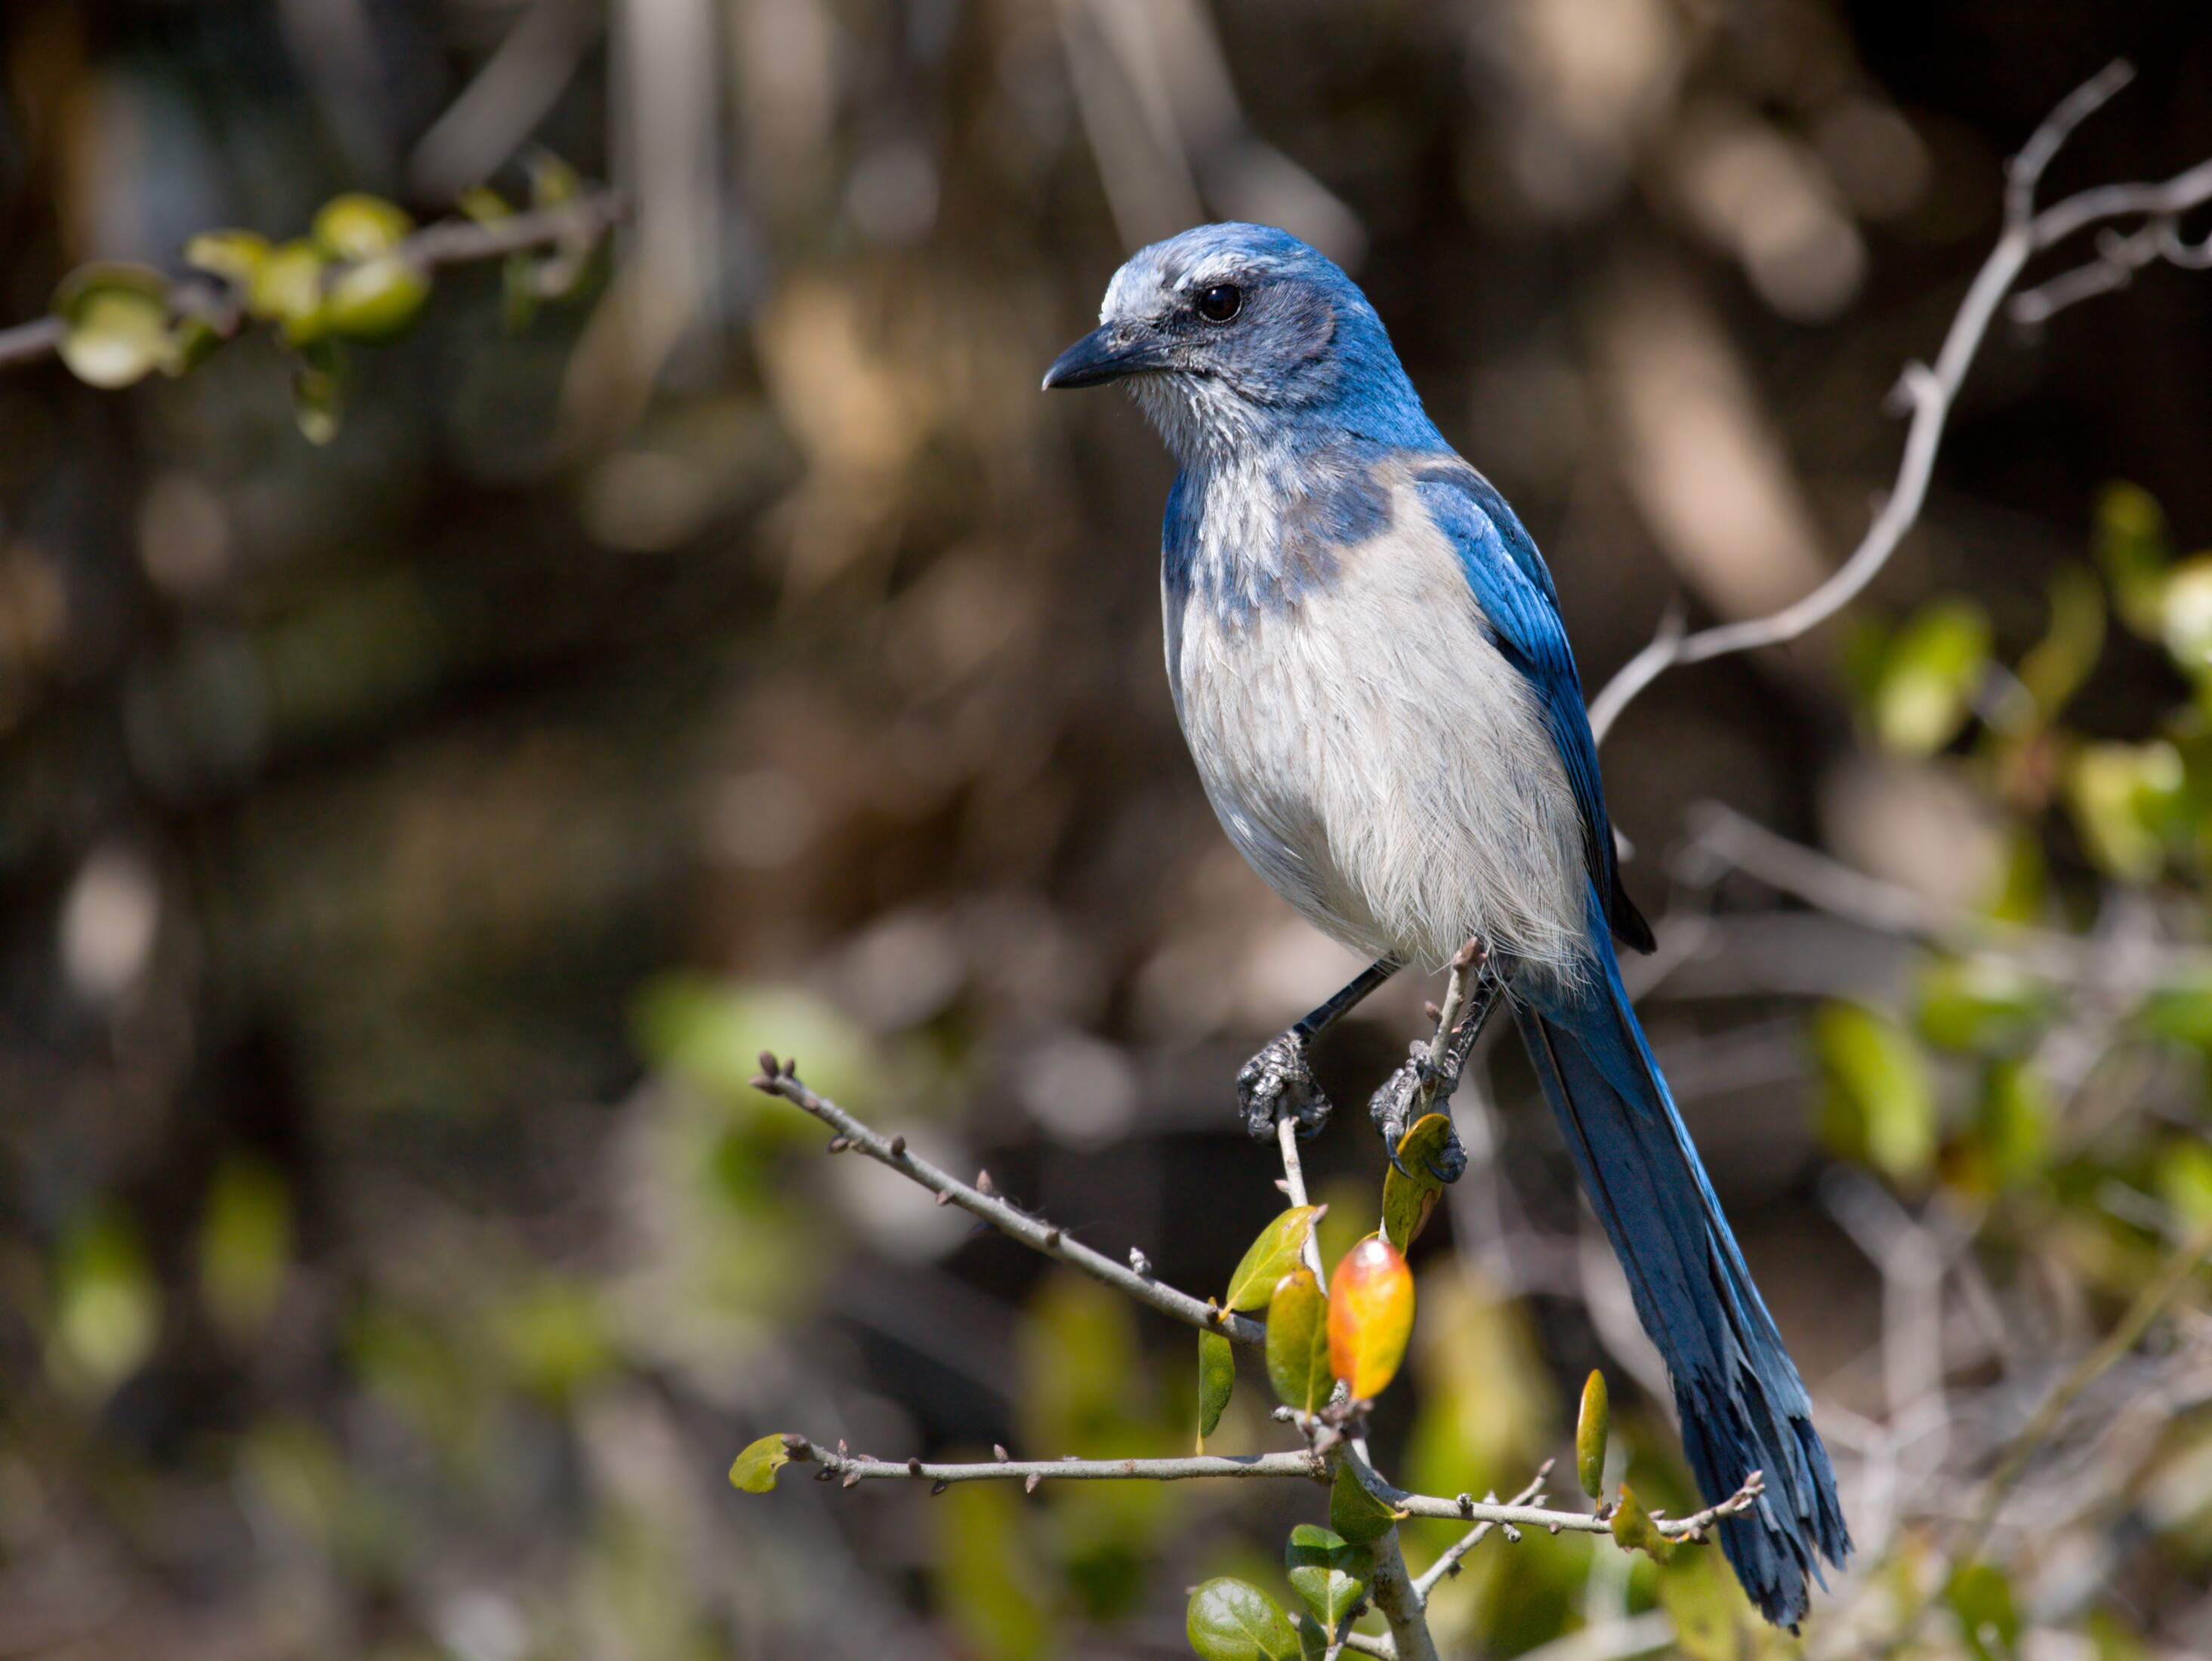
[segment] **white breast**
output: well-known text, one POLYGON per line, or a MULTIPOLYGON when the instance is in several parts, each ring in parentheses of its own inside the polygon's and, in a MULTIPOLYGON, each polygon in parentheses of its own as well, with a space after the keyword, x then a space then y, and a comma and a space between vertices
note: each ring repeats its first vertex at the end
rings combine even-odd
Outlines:
POLYGON ((1434 967, 1476 933, 1538 970, 1572 976, 1585 964, 1585 872, 1579 814, 1535 696, 1486 636, 1480 610, 1452 549, 1401 482, 1390 529, 1340 553, 1338 579, 1284 604, 1232 615, 1209 603, 1201 583, 1167 616, 1170 675, 1182 724, 1210 799, 1228 834, 1263 878, 1311 921, 1356 949, 1434 967))

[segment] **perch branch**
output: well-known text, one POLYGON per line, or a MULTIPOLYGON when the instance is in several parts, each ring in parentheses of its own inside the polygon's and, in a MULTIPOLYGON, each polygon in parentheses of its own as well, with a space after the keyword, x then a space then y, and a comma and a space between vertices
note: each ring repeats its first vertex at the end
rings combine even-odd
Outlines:
MULTIPOLYGON (((1553 1532, 1610 1533, 1610 1519, 1605 1514, 1555 1510, 1532 1504, 1478 1502, 1465 1495, 1452 1499, 1410 1493, 1395 1488, 1349 1450, 1343 1456, 1364 1488, 1387 1506, 1413 1517, 1485 1522, 1511 1531, 1534 1527, 1553 1532)), ((1763 1473, 1752 1472, 1735 1493, 1721 1502, 1680 1519, 1669 1519, 1656 1511, 1651 1514, 1660 1532, 1670 1538, 1701 1542, 1706 1530, 1717 1520, 1748 1510, 1764 1492, 1763 1473)))
MULTIPOLYGON (((1906 365, 1892 400, 1911 415, 1900 464, 1890 494, 1851 556, 1810 594, 1772 615, 1685 633, 1677 617, 1664 621, 1651 641, 1614 675, 1589 706, 1591 728, 1600 743, 1627 705, 1661 674, 1675 666, 1796 640, 1831 618, 1860 594, 1883 568, 1920 514, 1952 405, 1992 319, 2031 258, 2100 221, 2143 216, 2167 228, 2154 239, 2160 252, 2170 246, 2181 264, 2212 263, 2212 249, 2183 242, 2171 227, 2179 213, 2212 198, 2212 159, 2160 184, 2119 184, 2082 191, 2038 213, 2033 201, 2044 171, 2075 128, 2133 79, 2133 68, 2121 61, 2110 65, 2057 106, 2008 167, 2003 230, 1961 301, 1932 368, 1917 361, 1906 365)), ((2125 269, 2092 286, 2088 276, 2120 262, 2109 248, 2097 264, 2020 297, 2026 303, 2044 294, 2045 317, 2063 304, 2125 282, 2125 269), (2070 282, 2074 287, 2053 296, 2047 290, 2070 282)))
POLYGON ((1000 1197, 957 1180, 908 1150, 903 1137, 884 1137, 802 1083, 787 1064, 763 1053, 762 1072, 751 1080, 754 1088, 793 1103, 831 1128, 845 1145, 886 1166, 1026 1246, 1094 1277, 1163 1313, 1200 1330, 1216 1331, 1236 1342, 1258 1346, 1265 1342, 1264 1325, 1199 1300, 1113 1260, 1068 1236, 1064 1230, 1019 1209, 1000 1197))
MULTIPOLYGON (((629 204, 618 192, 602 189, 552 206, 520 212, 489 223, 447 219, 422 227, 404 239, 396 252, 400 258, 423 270, 487 261, 541 249, 590 247, 629 217, 629 204)), ((246 318, 234 288, 218 279, 195 276, 173 281, 167 293, 172 317, 197 316, 204 319, 220 338, 229 339, 243 327, 246 318)), ((61 318, 49 315, 0 330, 0 369, 44 361, 58 353, 66 330, 61 318)))
POLYGON ((811 1460, 851 1487, 864 1480, 922 1481, 935 1483, 1018 1479, 1032 1488, 1043 1481, 1134 1480, 1164 1482, 1212 1478, 1327 1478, 1325 1460, 1307 1450, 1237 1457, 1216 1456, 1108 1460, 1077 1459, 941 1464, 921 1460, 890 1461, 828 1448, 805 1438, 785 1438, 794 1464, 811 1460))

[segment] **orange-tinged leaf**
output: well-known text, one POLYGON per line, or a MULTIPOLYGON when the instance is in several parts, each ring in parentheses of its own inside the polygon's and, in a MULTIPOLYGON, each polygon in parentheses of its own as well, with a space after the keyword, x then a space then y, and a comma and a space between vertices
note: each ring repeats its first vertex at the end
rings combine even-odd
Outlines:
POLYGON ((1231 1310, 1246 1311, 1264 1307, 1279 1280, 1297 1265, 1313 1226, 1326 1208, 1312 1205, 1286 1209, 1270 1222, 1252 1242, 1231 1276, 1224 1306, 1231 1310))
POLYGON ((1281 1402, 1302 1412, 1315 1412, 1328 1403, 1333 1390, 1333 1377, 1329 1367, 1326 1299, 1313 1273, 1302 1266, 1282 1277, 1273 1291, 1267 1319, 1266 1356, 1270 1379, 1281 1402))
POLYGON ((1328 1302, 1328 1327, 1330 1362, 1334 1375, 1346 1382, 1355 1401, 1376 1397, 1393 1380, 1403 1358, 1414 1319, 1413 1280, 1401 1254, 1381 1236, 1371 1236, 1355 1246, 1340 1263, 1332 1279, 1328 1302))

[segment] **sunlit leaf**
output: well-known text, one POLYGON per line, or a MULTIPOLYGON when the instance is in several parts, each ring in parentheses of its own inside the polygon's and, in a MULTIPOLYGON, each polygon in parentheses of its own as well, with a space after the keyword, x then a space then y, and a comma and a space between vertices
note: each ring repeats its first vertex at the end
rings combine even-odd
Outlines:
POLYGON ((1823 1137, 1832 1150, 1846 1157, 1863 1160, 1895 1181, 1913 1182, 1927 1174, 1936 1149, 1936 1103, 1933 1081, 1916 1039, 1899 1024, 1859 1004, 1834 1000, 1823 1006, 1814 1024, 1813 1037, 1827 1089, 1820 1123, 1823 1137))
POLYGON ((1439 1157, 1453 1137, 1451 1118, 1442 1113, 1429 1113, 1407 1129, 1401 1139, 1396 1152, 1404 1173, 1395 1165, 1386 1169, 1382 1211, 1382 1234, 1401 1252, 1407 1251, 1434 1211, 1443 1186, 1428 1167, 1428 1161, 1439 1157))
POLYGON ((2179 1043, 2212 1050, 2212 981, 2191 981, 2160 988, 2146 1000, 2137 1018, 2152 1034, 2179 1043))
POLYGON ((326 330, 323 313, 323 281, 327 261, 324 251, 312 242, 299 239, 272 249, 252 272, 246 293, 246 306, 251 316, 278 324, 285 343, 297 348, 320 338, 326 330))
POLYGON ((1986 613, 1976 603, 1960 597, 1929 601, 1889 641, 1872 706, 1875 730, 1884 747, 1899 755, 1930 755, 1950 742, 1965 724, 1975 694, 1988 670, 1992 633, 1986 613))
POLYGON ((268 239, 254 232, 232 229, 221 229, 198 233, 186 243, 183 257, 187 266, 222 278, 242 290, 249 289, 272 249, 268 239))
POLYGON ((2021 1633, 2021 1620, 2009 1582, 2001 1569, 1985 1561, 1964 1563, 1954 1570, 1944 1590, 1944 1600, 1957 1615, 1961 1635, 1978 1661, 2009 1661, 2021 1633))
POLYGON ((2138 745, 2114 742, 2086 744, 2074 753, 2065 779, 2068 805, 2085 846, 2101 868, 2112 876, 2137 882, 2155 876, 2162 867, 2170 840, 2186 828, 2185 774, 2181 755, 2171 743, 2156 740, 2138 745))
POLYGON ((1380 1501, 1355 1477, 1349 1462, 1340 1462, 1331 1488, 1329 1505, 1329 1529, 1352 1544, 1365 1545, 1380 1537, 1407 1514, 1380 1501))
POLYGON ((513 216, 514 209, 499 193, 486 186, 479 185, 468 187, 459 192, 458 204, 465 215, 474 222, 486 226, 513 216))
POLYGON ((1369 1595, 1375 1568, 1372 1551, 1364 1545, 1354 1545, 1334 1531, 1303 1523, 1293 1528, 1286 1545, 1285 1561, 1291 1584, 1318 1623, 1332 1631, 1369 1595))
POLYGON ((1623 1549, 1642 1550, 1663 1564, 1671 1559, 1675 1550, 1675 1543, 1663 1535, 1630 1486, 1623 1483, 1609 1525, 1613 1538, 1623 1549))
POLYGON ((1923 1036, 1941 1047, 1983 1054, 2014 1054, 2028 1046, 2051 1011, 2051 999, 2045 986, 2007 961, 1984 956, 1954 957, 1946 955, 1932 959, 1920 979, 1918 1025, 1923 1036))
POLYGON ((1224 1576, 1202 1583, 1192 1594, 1187 1615, 1187 1635, 1194 1652, 1205 1661, 1300 1661, 1301 1648, 1297 1631, 1286 1612, 1262 1591, 1242 1580, 1224 1576))
POLYGON ((1230 1278, 1224 1307, 1244 1312, 1264 1307, 1279 1282, 1299 1262, 1306 1240, 1322 1207, 1310 1205, 1287 1209, 1270 1222, 1249 1246, 1230 1278))
POLYGON ((64 326, 58 353, 74 375, 88 385, 106 391, 128 386, 171 362, 174 351, 169 325, 167 286, 160 274, 139 266, 101 263, 81 268, 65 278, 55 295, 54 310, 64 326))
POLYGON ((2095 556, 2113 597, 2116 608, 2130 628, 2148 639, 2159 640, 2162 632, 2163 591, 2171 551, 2166 516, 2155 499, 2136 485, 2113 482, 2100 493, 2096 511, 2094 539, 2095 556))
POLYGON ((1414 1282, 1401 1254, 1379 1236, 1360 1242, 1340 1263, 1333 1276, 1328 1297, 1328 1329, 1331 1370, 1347 1385, 1353 1400, 1365 1400, 1379 1395, 1394 1379, 1402 1361, 1414 1320, 1414 1282))
POLYGON ((781 1434, 763 1436, 746 1446, 737 1457, 729 1471, 729 1481, 740 1491, 753 1494, 764 1494, 775 1488, 776 1472, 792 1458, 781 1434))
POLYGON ((1206 1438, 1212 1434, 1231 1397, 1235 1379, 1234 1350, 1228 1338, 1218 1332, 1202 1329, 1198 1335, 1200 1383, 1199 1451, 1202 1452, 1206 1438))
POLYGON ((161 1294, 136 1232, 120 1212, 103 1208, 67 1231, 53 1266, 47 1361, 57 1384, 70 1394, 96 1402, 138 1371, 152 1355, 158 1338, 161 1316, 161 1294))
POLYGON ((2177 666, 2193 678, 2201 679, 2212 671, 2212 555, 2199 555, 2172 567, 2161 600, 2161 631, 2167 651, 2177 666))
POLYGON ((1595 1500, 1604 1493, 1604 1475, 1609 1434, 1609 1403, 1607 1386, 1601 1370, 1593 1369, 1588 1376, 1581 1397, 1575 1440, 1577 1479, 1586 1495, 1595 1500))
POLYGON ((412 218, 393 203, 367 193, 351 192, 330 200, 317 213, 312 228, 313 239, 331 258, 346 261, 367 261, 392 252, 414 229, 412 218))
POLYGON ((385 255, 341 269, 324 296, 325 320, 331 331, 347 338, 368 341, 388 340, 404 331, 419 313, 431 290, 428 275, 414 262, 398 255, 385 255))
POLYGON ((264 1161, 242 1157, 228 1160, 217 1171, 210 1191, 198 1243, 201 1301, 216 1325, 241 1340, 258 1331, 273 1311, 283 1283, 293 1242, 291 1200, 283 1174, 264 1161))
POLYGON ((2016 674, 2045 724, 2055 719, 2092 671, 2103 649, 2106 622, 2104 592, 2092 574, 2077 566, 2069 565, 2054 573, 2049 585, 2050 621, 2045 636, 2021 657, 2016 674))
POLYGON ((1273 1293, 1267 1317, 1266 1357, 1271 1382, 1283 1403, 1303 1412, 1316 1412, 1329 1400, 1334 1381, 1329 1365, 1327 1301, 1314 1275, 1302 1265, 1280 1279, 1273 1293))
POLYGON ((2155 1182, 2160 1197, 2184 1226, 2192 1228, 2212 1217, 2212 1147, 2197 1137, 2182 1137, 2171 1139, 2159 1152, 2154 1170, 2155 1182))

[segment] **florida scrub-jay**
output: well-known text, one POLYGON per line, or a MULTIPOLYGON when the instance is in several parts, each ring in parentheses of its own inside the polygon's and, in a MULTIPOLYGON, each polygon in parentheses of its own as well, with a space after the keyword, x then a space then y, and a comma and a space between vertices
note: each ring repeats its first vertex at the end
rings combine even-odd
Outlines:
MULTIPOLYGON (((1794 1626, 1806 1609, 1808 1574, 1848 1555, 1849 1539, 1805 1389, 1752 1280, 1623 989, 1613 941, 1650 950, 1650 931, 1622 889, 1583 694, 1549 574, 1531 539, 1494 488, 1450 449, 1424 409, 1371 305, 1337 265, 1280 230, 1224 223, 1195 229, 1137 252, 1111 279, 1097 328, 1051 365, 1047 389, 1124 381, 1181 464, 1165 508, 1162 574, 1167 666, 1175 706, 1209 799, 1229 836, 1264 879, 1307 918, 1376 965, 1255 1058, 1237 1082, 1255 1134, 1271 1135, 1280 1112, 1315 1128, 1328 1109, 1305 1064, 1307 1040, 1404 964, 1441 965, 1470 939, 1480 943, 1485 992, 1510 1007, 1581 1179, 1671 1376, 1687 1457, 1708 1503, 1725 1498, 1756 1468, 1767 1485, 1754 1510, 1721 1524, 1723 1547, 1767 1618, 1794 1626)), ((1409 1088, 1379 1092, 1374 1112, 1394 1149, 1409 1088)))

